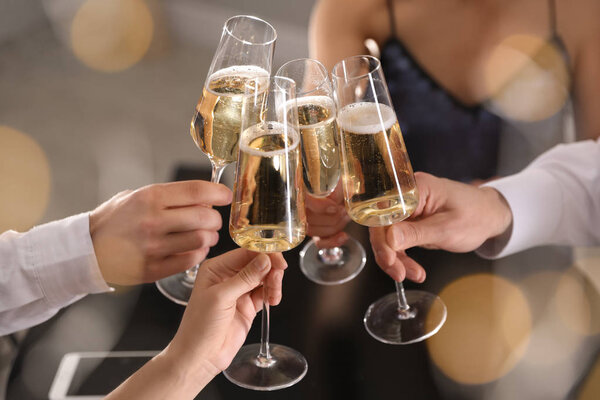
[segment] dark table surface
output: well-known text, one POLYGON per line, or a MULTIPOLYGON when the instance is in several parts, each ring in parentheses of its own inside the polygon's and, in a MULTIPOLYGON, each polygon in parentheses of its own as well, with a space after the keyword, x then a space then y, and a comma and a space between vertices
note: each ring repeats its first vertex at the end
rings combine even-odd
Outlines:
MULTIPOLYGON (((600 398, 600 393, 587 376, 597 360, 600 316, 597 289, 572 266, 570 249, 557 248, 545 249, 495 262, 482 259, 473 254, 456 255, 438 251, 416 250, 410 253, 428 269, 428 278, 423 285, 406 284, 407 289, 416 288, 442 294, 449 311, 447 323, 434 338, 415 344, 403 346, 386 345, 376 341, 364 329, 362 318, 370 303, 394 290, 393 282, 375 265, 365 228, 351 224, 347 231, 361 241, 367 251, 367 265, 357 278, 340 286, 320 286, 306 279, 298 268, 299 247, 284 254, 289 266, 285 274, 283 303, 271 309, 271 341, 298 349, 309 362, 308 373, 301 382, 290 388, 273 392, 257 392, 237 387, 219 374, 197 398, 202 399, 391 399, 459 399, 600 398), (547 305, 556 302, 566 277, 576 284, 574 293, 584 292, 584 303, 575 303, 575 314, 588 313, 587 331, 572 333, 579 320, 562 319, 547 305), (558 320, 557 325, 546 324, 558 320)), ((89 296, 63 310, 49 321, 30 329, 22 344, 7 387, 7 400, 46 399, 62 356, 67 352, 113 350, 159 350, 167 345, 177 329, 184 308, 166 299, 152 284, 131 288, 119 288, 117 292, 89 296)), ((218 245, 211 250, 211 256, 236 248, 224 227, 218 245)), ((180 168, 175 179, 186 179, 206 176, 192 168, 180 168)), ((260 341, 260 314, 248 335, 247 344, 260 341)), ((219 208, 227 222, 229 209, 219 208)))

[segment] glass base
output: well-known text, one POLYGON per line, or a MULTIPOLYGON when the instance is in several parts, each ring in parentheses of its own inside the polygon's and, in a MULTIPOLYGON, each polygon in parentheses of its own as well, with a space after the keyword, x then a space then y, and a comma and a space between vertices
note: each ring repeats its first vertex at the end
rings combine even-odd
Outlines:
POLYGON ((350 237, 339 249, 341 249, 339 259, 333 258, 329 260, 323 259, 319 253, 319 249, 313 240, 309 241, 300 252, 300 269, 308 279, 316 283, 324 285, 334 285, 344 283, 356 277, 362 270, 366 262, 366 254, 362 245, 355 239, 350 237))
POLYGON ((190 299, 194 283, 186 280, 187 274, 185 271, 177 274, 169 276, 160 280, 156 281, 156 286, 163 295, 175 303, 182 305, 187 306, 189 299, 190 299))
POLYGON ((285 346, 274 344, 269 345, 271 356, 269 360, 261 360, 258 356, 260 348, 260 343, 243 346, 234 358, 231 364, 223 373, 227 379, 239 386, 249 389, 265 391, 269 391, 281 389, 289 387, 300 381, 307 373, 308 365, 306 359, 297 351, 285 346))
POLYGON ((446 306, 440 298, 432 293, 415 290, 405 291, 407 302, 410 308, 406 311, 399 310, 397 292, 386 295, 369 306, 364 318, 364 322, 367 332, 376 339, 387 344, 408 344, 418 342, 430 337, 439 331, 446 319, 447 313, 446 306))

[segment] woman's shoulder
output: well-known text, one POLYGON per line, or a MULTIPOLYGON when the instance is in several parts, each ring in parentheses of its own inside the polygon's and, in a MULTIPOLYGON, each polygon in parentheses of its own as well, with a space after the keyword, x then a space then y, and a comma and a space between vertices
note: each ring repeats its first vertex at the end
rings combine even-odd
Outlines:
POLYGON ((577 60, 579 54, 589 48, 590 44, 600 47, 600 24, 598 24, 598 18, 600 15, 600 1, 596 0, 556 0, 556 11, 557 33, 565 43, 570 54, 574 60, 577 60))
POLYGON ((325 22, 340 23, 344 24, 344 30, 352 29, 366 38, 372 38, 378 41, 386 39, 390 34, 389 11, 388 0, 318 0, 313 10, 312 19, 318 18, 325 22))

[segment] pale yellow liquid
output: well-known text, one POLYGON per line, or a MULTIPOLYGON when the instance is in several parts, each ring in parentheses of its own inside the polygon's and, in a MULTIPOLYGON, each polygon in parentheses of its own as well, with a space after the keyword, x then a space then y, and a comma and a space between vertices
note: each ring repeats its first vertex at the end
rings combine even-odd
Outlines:
POLYGON ((339 124, 341 135, 343 158, 343 185, 347 211, 351 218, 359 224, 369 226, 386 226, 405 219, 413 213, 418 204, 418 194, 411 165, 405 147, 400 129, 393 110, 388 106, 371 103, 357 103, 346 107, 340 111, 339 124))
MULTIPOLYGON (((241 128, 242 108, 244 102, 244 98, 247 82, 260 77, 261 81, 256 89, 264 97, 268 76, 268 72, 258 67, 252 66, 245 67, 238 66, 228 68, 218 71, 210 76, 207 84, 203 89, 202 97, 197 107, 196 112, 192 120, 190 132, 197 145, 214 163, 223 165, 236 161, 238 153, 238 146, 241 128)), ((258 122, 259 117, 257 113, 253 121, 258 122)))
POLYGON ((309 96, 297 100, 298 106, 298 115, 302 144, 301 149, 302 157, 304 182, 307 192, 316 197, 326 197, 334 190, 338 182, 340 174, 340 165, 337 141, 337 125, 335 119, 335 108, 332 100, 325 96, 309 96))
POLYGON ((241 247, 260 252, 279 252, 291 249, 301 243, 305 236, 306 223, 299 151, 299 137, 296 131, 287 141, 279 123, 268 123, 273 129, 262 129, 257 125, 248 129, 242 134, 236 179, 234 187, 234 200, 232 204, 229 230, 233 240, 241 247))

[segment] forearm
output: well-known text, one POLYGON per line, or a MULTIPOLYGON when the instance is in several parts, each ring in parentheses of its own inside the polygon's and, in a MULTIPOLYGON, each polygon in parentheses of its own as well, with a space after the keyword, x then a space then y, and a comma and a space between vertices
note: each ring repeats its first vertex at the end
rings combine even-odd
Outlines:
POLYGON ((156 399, 193 399, 216 375, 207 368, 189 368, 184 360, 172 354, 167 346, 166 349, 147 363, 105 398, 109 400, 127 399, 145 399, 149 400, 156 399))
POLYGON ((0 235, 0 313, 0 335, 32 326, 49 318, 62 308, 81 298, 85 294, 105 291, 110 289, 103 280, 97 265, 89 233, 87 215, 82 214, 38 226, 25 233, 8 231, 0 235))
POLYGON ((509 237, 504 246, 488 241, 478 251, 481 255, 494 258, 511 254, 535 246, 554 244, 571 245, 592 245, 600 242, 600 232, 598 228, 600 221, 600 142, 585 141, 567 145, 558 146, 539 158, 521 173, 489 183, 505 197, 510 206, 513 216, 513 225, 509 237))

